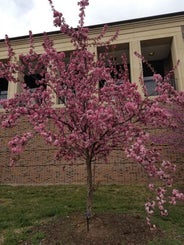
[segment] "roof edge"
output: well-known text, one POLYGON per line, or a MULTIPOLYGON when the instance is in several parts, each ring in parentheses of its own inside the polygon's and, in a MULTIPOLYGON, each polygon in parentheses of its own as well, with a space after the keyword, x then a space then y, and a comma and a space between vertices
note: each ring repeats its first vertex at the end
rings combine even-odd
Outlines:
MULTIPOLYGON (((184 15, 184 11, 182 11, 178 12, 168 13, 164 14, 156 15, 145 17, 138 18, 125 20, 112 22, 99 24, 91 25, 85 27, 92 29, 103 27, 104 25, 113 26, 122 24, 126 24, 131 23, 144 21, 158 19, 166 18, 184 15)), ((25 39, 29 38, 29 35, 22 35, 24 36, 20 36, 9 38, 9 40, 16 40, 25 39)), ((60 33, 60 30, 56 30, 58 31, 53 31, 45 32, 49 35, 52 35, 60 33)), ((44 32, 43 33, 39 33, 33 34, 33 37, 39 37, 43 36, 44 32)), ((2 42, 6 39, 0 39, 0 42, 2 42)))

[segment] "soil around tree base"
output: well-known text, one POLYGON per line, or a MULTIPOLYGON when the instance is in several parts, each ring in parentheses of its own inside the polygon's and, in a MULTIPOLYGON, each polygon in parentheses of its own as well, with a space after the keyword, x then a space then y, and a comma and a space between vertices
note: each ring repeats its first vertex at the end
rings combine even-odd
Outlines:
POLYGON ((162 233, 158 230, 154 231, 150 231, 143 218, 138 215, 134 216, 133 215, 117 214, 109 214, 105 213, 96 215, 90 220, 89 227, 89 232, 87 232, 87 223, 83 214, 73 214, 69 216, 55 220, 51 222, 43 224, 37 227, 30 231, 29 235, 29 239, 25 242, 19 243, 22 245, 32 245, 32 239, 35 235, 39 233, 43 234, 44 238, 38 243, 41 245, 62 245, 60 244, 69 245, 134 245, 146 245, 155 238, 162 238, 162 233))

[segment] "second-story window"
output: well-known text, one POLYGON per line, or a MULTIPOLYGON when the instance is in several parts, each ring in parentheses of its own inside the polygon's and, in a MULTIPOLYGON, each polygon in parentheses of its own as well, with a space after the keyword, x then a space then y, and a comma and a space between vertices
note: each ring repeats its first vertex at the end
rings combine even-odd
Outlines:
MULTIPOLYGON (((105 46, 101 46, 97 48, 98 58, 103 60, 103 62, 105 62, 106 67, 108 67, 109 68, 111 77, 113 78, 117 85, 122 83, 126 80, 127 81, 129 80, 130 82, 130 73, 129 54, 129 44, 127 43, 120 43, 122 44, 110 45, 109 44, 108 48, 105 46), (126 61, 125 59, 126 56, 126 61)), ((99 83, 99 87, 100 89, 105 85, 105 81, 103 78, 99 83)))
POLYGON ((7 60, 6 59, 2 59, 1 61, 0 59, 0 64, 1 62, 0 67, 1 71, 0 82, 0 100, 3 100, 8 98, 8 90, 9 84, 8 80, 3 76, 5 75, 3 75, 6 69, 5 66, 6 68, 6 64, 7 60))
MULTIPOLYGON (((157 95, 157 92, 155 91, 156 85, 155 81, 153 79, 153 74, 154 72, 159 74, 163 77, 171 70, 172 70, 173 65, 171 51, 172 37, 169 37, 165 38, 153 39, 141 41, 141 52, 145 59, 148 63, 153 69, 153 70, 145 63, 143 61, 143 69, 144 83, 147 90, 148 97, 149 96, 153 96, 157 95)), ((170 76, 170 82, 173 87, 175 87, 175 80, 173 75, 171 78, 170 76)))
POLYGON ((0 78, 0 100, 7 99, 8 95, 8 83, 7 79, 3 78, 0 78))
MULTIPOLYGON (((24 77, 24 81, 26 84, 26 88, 30 90, 29 91, 33 93, 34 91, 35 93, 36 89, 40 87, 41 85, 43 89, 43 90, 46 89, 46 85, 44 83, 42 86, 39 82, 43 77, 39 74, 32 74, 30 75, 25 75, 24 77)), ((34 103, 41 105, 43 102, 42 98, 39 97, 39 95, 35 95, 34 103)))
POLYGON ((27 57, 23 55, 20 57, 21 69, 21 78, 20 80, 25 84, 25 88, 28 89, 33 92, 34 91, 41 86, 45 87, 47 86, 41 83, 44 81, 40 81, 44 78, 44 76, 46 69, 44 65, 42 60, 39 55, 35 55, 34 59, 31 59, 29 56, 27 57))
POLYGON ((27 88, 28 88, 32 91, 33 91, 40 86, 39 81, 40 79, 41 81, 42 77, 40 74, 32 74, 30 75, 25 75, 24 77, 24 81, 26 84, 27 88))

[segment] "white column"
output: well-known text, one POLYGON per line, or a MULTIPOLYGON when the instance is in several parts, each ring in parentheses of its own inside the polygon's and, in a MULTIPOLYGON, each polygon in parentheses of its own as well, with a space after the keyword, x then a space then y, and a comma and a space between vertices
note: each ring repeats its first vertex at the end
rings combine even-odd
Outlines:
POLYGON ((175 71, 175 75, 176 85, 177 90, 182 91, 184 91, 184 39, 182 37, 182 33, 179 33, 175 35, 174 34, 172 43, 171 47, 171 51, 173 64, 174 67, 176 65, 178 60, 180 61, 179 65, 175 71))
POLYGON ((140 92, 142 96, 143 94, 142 88, 140 83, 139 78, 143 76, 142 71, 142 60, 135 55, 135 52, 138 52, 136 53, 141 54, 141 48, 140 41, 138 40, 134 40, 129 43, 129 52, 130 64, 131 82, 133 82, 137 84, 139 92, 140 92))
POLYGON ((97 47, 92 45, 93 46, 89 46, 88 49, 88 51, 92 53, 93 54, 95 54, 95 58, 97 61, 97 54, 98 56, 97 51, 97 47))
MULTIPOLYGON (((9 82, 8 85, 8 96, 7 96, 9 100, 9 98, 13 98, 14 96, 18 91, 19 84, 18 82, 14 83, 15 82, 9 82)), ((15 78, 17 82, 19 78, 20 73, 19 75, 18 73, 14 74, 14 78, 15 78)), ((15 63, 19 62, 19 60, 18 56, 16 56, 14 61, 11 62, 17 62, 15 63)))

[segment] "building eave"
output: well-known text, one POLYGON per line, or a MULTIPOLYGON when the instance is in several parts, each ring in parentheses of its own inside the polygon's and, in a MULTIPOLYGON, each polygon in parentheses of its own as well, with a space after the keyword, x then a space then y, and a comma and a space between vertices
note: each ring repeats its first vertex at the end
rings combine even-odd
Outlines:
MULTIPOLYGON (((122 25, 137 23, 142 22, 155 20, 162 19, 170 18, 174 17, 178 17, 183 16, 184 18, 184 11, 180 11, 182 12, 176 12, 164 14, 150 16, 148 17, 144 17, 132 19, 125 20, 112 22, 100 24, 98 24, 86 26, 87 28, 91 29, 91 30, 100 28, 104 26, 105 24, 109 26, 110 27, 122 25)), ((28 39, 29 37, 29 35, 22 35, 24 36, 20 36, 9 38, 9 40, 16 41, 14 40, 19 40, 28 39)), ((48 36, 55 35, 56 35, 60 33, 59 29, 58 31, 54 31, 46 32, 48 36)), ((36 33, 38 34, 33 34, 33 37, 42 37, 44 33, 36 33)), ((5 39, 0 39, 0 43, 4 42, 5 39)))

